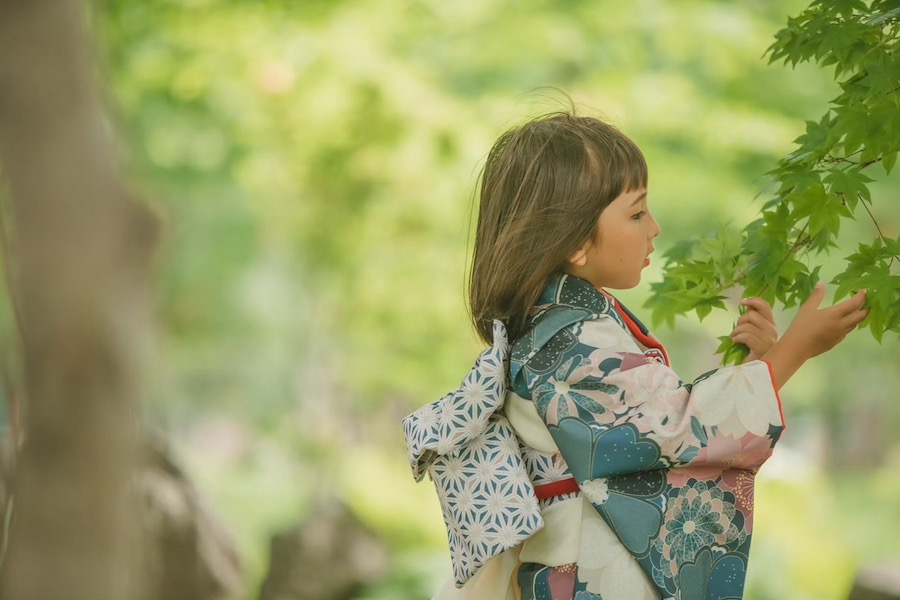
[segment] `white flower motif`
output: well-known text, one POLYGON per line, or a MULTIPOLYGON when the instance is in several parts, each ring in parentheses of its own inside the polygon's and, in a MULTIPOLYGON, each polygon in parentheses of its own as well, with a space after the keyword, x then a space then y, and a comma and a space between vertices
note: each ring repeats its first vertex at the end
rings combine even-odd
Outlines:
POLYGON ((516 488, 524 487, 526 484, 533 485, 525 469, 513 469, 509 474, 508 480, 510 484, 516 488))
POLYGON ((626 334, 620 326, 611 319, 600 319, 584 322, 582 331, 579 335, 579 342, 594 348, 601 349, 618 348, 622 346, 626 334))
POLYGON ((442 475, 450 480, 451 479, 456 479, 462 476, 464 467, 465 465, 463 460, 457 456, 450 456, 444 461, 442 465, 436 465, 435 469, 439 471, 443 471, 442 475))
POLYGON ((488 535, 486 530, 484 521, 481 519, 476 519, 471 522, 461 525, 461 530, 468 539, 468 544, 474 547, 487 543, 488 535))
MULTIPOLYGON (((474 500, 472 490, 470 487, 466 486, 458 491, 454 503, 456 512, 459 514, 465 514, 474 508, 474 500)), ((449 503, 450 498, 447 499, 449 503)))
POLYGON ((464 438, 475 438, 484 430, 484 425, 482 422, 475 420, 471 420, 466 422, 461 428, 462 436, 464 438))
POLYGON ((439 421, 439 412, 434 405, 427 405, 415 413, 414 421, 416 430, 428 430, 437 425, 439 421))
POLYGON ((487 485, 493 482, 496 472, 495 466, 488 462, 481 462, 474 464, 471 468, 471 476, 473 481, 480 485, 487 485))
POLYGON ((502 517, 508 504, 506 497, 502 493, 501 489, 498 487, 488 491, 485 496, 484 503, 485 515, 492 522, 502 522, 502 517))
POLYGON ((718 426, 720 432, 738 439, 749 432, 761 436, 766 435, 770 425, 779 425, 781 420, 767 367, 761 362, 745 366, 741 365, 720 369, 707 379, 697 384, 694 390, 698 410, 697 417, 703 425, 718 426))
POLYGON ((486 401, 486 391, 482 382, 473 377, 466 380, 460 390, 460 398, 463 402, 462 405, 467 407, 481 403, 486 401))
POLYGON ((510 455, 521 452, 519 442, 517 438, 511 437, 506 437, 499 441, 498 447, 499 451, 505 455, 510 455))
POLYGON ((501 523, 495 535, 495 541, 504 546, 505 547, 511 547, 517 544, 521 536, 521 532, 519 530, 516 523, 511 521, 509 522, 501 523))
POLYGON ((609 492, 606 478, 598 478, 596 479, 583 481, 580 485, 583 494, 592 504, 597 505, 603 504, 608 498, 609 492))

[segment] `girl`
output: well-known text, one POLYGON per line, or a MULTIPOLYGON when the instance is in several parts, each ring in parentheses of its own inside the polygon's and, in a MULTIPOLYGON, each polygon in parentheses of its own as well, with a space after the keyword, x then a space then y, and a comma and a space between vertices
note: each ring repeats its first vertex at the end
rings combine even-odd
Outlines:
POLYGON ((617 129, 594 118, 556 112, 502 134, 490 152, 481 179, 480 206, 470 284, 470 307, 476 331, 488 345, 460 388, 403 420, 411 462, 417 480, 429 472, 438 489, 453 558, 454 578, 437 593, 437 599, 521 600, 608 600, 742 598, 752 530, 754 476, 785 428, 778 390, 806 360, 832 348, 865 318, 864 291, 828 309, 818 309, 826 291, 819 284, 780 340, 767 303, 751 298, 731 337, 751 349, 744 365, 716 369, 686 384, 672 371, 666 349, 608 290, 636 287, 661 230, 648 209, 647 163, 638 147, 617 129))

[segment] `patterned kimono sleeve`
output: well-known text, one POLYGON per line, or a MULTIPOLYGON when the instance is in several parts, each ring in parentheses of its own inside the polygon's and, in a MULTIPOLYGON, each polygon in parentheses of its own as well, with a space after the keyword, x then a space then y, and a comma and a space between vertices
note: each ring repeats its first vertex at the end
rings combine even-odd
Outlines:
POLYGON ((605 316, 577 323, 562 330, 527 362, 519 382, 534 402, 577 482, 645 471, 691 466, 747 469, 755 471, 767 458, 784 425, 777 388, 773 384, 770 367, 761 361, 709 371, 691 383, 684 383, 670 367, 644 355, 613 319, 605 316))
POLYGON ((510 383, 517 394, 532 399, 580 490, 657 587, 662 598, 742 598, 753 527, 753 488, 756 469, 768 458, 784 427, 778 394, 768 365, 761 361, 713 370, 686 384, 652 352, 645 355, 622 325, 606 313, 589 320, 572 322, 540 336, 534 334, 530 354, 523 354, 510 383))

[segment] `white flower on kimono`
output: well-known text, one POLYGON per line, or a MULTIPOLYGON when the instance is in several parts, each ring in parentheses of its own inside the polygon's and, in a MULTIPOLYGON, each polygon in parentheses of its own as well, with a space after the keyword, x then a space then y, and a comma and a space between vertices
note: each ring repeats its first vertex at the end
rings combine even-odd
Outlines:
POLYGON ((761 437, 767 435, 770 425, 781 426, 781 421, 770 377, 767 370, 760 369, 761 363, 752 363, 748 366, 740 365, 717 370, 704 381, 703 393, 696 398, 697 418, 703 424, 709 426, 717 426, 721 432, 736 438, 742 437, 749 432, 761 437))
POLYGON ((461 480, 463 474, 463 470, 466 465, 464 460, 458 456, 448 456, 442 465, 440 462, 433 467, 446 478, 456 480, 461 480))
POLYGON ((420 433, 430 433, 430 430, 439 424, 440 418, 440 411, 433 403, 422 408, 412 415, 412 420, 420 433))
POLYGON ((614 402, 611 394, 619 393, 619 388, 604 382, 592 375, 594 367, 591 363, 580 355, 574 355, 565 360, 552 375, 547 378, 545 382, 535 388, 533 396, 536 400, 538 412, 548 424, 557 424, 563 417, 579 415, 579 408, 591 414, 594 420, 601 423, 610 421, 614 415, 608 411, 614 402))
POLYGON ((458 403, 460 407, 470 408, 488 402, 487 393, 483 380, 477 377, 467 377, 458 391, 459 397, 458 403))
POLYGON ((500 486, 494 486, 485 490, 483 501, 481 506, 489 523, 503 523, 502 517, 506 508, 509 491, 500 486))
POLYGON ((628 343, 632 340, 621 326, 616 323, 612 318, 596 320, 582 323, 582 329, 578 336, 578 341, 583 344, 592 348, 603 349, 616 348, 628 343))
POLYGON ((607 499, 609 495, 609 491, 606 478, 598 478, 590 480, 586 480, 580 483, 579 486, 583 494, 592 504, 597 505, 603 504, 607 499))
POLYGON ((522 533, 519 528, 517 523, 511 520, 507 520, 505 521, 499 521, 496 532, 494 535, 494 542, 502 545, 505 547, 513 547, 520 541, 522 533))
POLYGON ((452 502, 455 506, 458 513, 465 514, 475 508, 475 499, 472 487, 463 484, 455 490, 447 491, 446 494, 441 494, 441 498, 448 503, 452 502))
POLYGON ((518 439, 513 436, 504 436, 497 444, 497 450, 502 456, 507 457, 521 453, 521 447, 518 439))

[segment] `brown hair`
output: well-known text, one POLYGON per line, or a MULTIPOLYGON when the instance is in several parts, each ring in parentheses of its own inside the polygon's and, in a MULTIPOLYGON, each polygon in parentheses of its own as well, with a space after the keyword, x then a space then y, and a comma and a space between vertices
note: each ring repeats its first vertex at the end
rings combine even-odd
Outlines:
POLYGON ((595 118, 580 116, 567 112, 556 112, 537 118, 504 133, 492 147, 481 175, 479 211, 469 289, 469 302, 473 323, 481 339, 492 344, 492 320, 499 319, 505 322, 511 342, 518 337, 549 276, 563 267, 567 258, 595 236, 600 213, 621 193, 646 187, 648 178, 646 160, 636 144, 614 127, 595 118))

